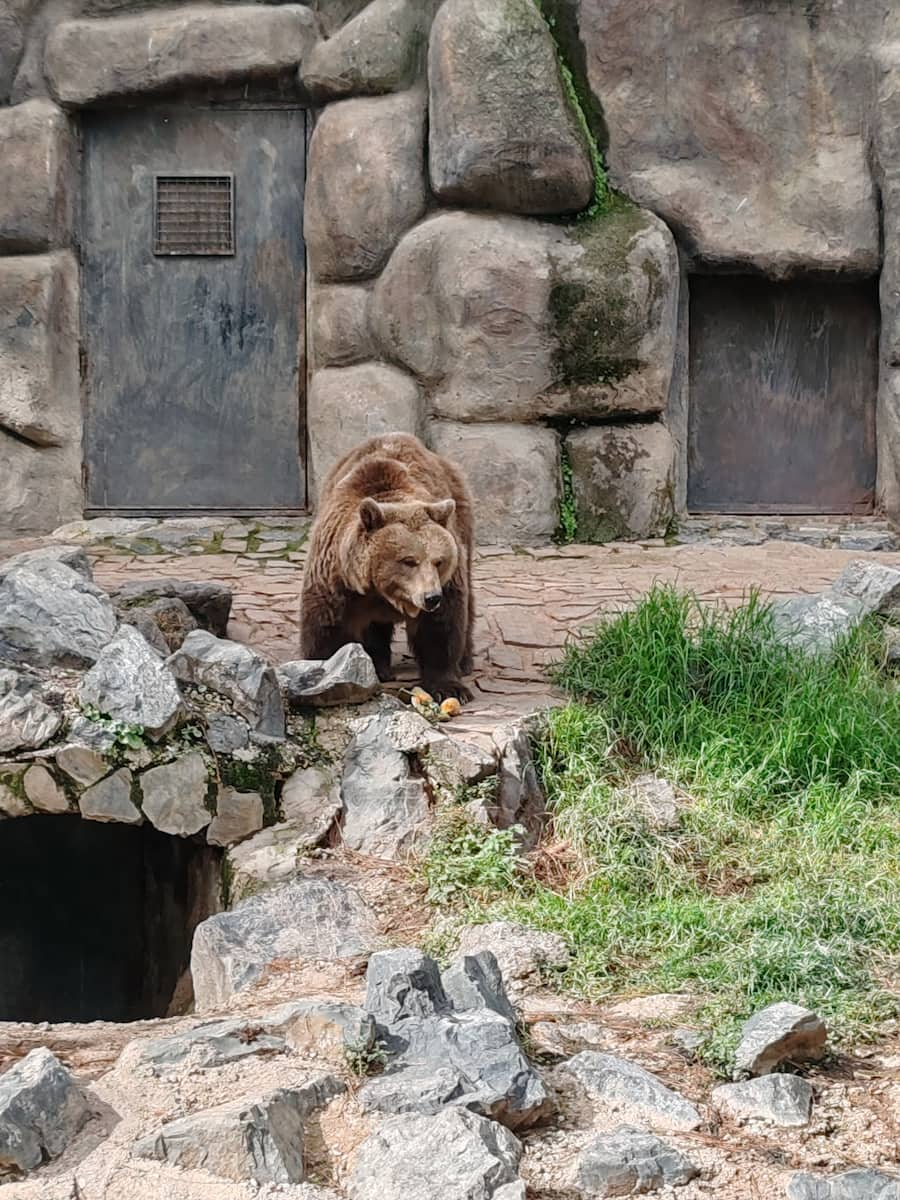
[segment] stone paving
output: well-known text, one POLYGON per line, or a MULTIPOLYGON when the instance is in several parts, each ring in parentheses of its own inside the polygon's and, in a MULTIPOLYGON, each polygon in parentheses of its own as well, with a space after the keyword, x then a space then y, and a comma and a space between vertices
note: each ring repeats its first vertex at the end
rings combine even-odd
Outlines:
MULTIPOLYGON (((860 551, 818 548, 793 542, 770 541, 758 546, 707 544, 668 546, 658 543, 552 547, 528 551, 483 547, 476 556, 475 583, 479 614, 476 630, 475 700, 451 726, 462 736, 480 732, 551 701, 555 697, 545 675, 546 665, 558 657, 567 640, 604 616, 630 606, 657 581, 673 582, 707 600, 738 604, 754 586, 773 597, 815 592, 825 588, 860 551)), ((281 662, 298 656, 299 591, 303 554, 302 530, 262 530, 248 537, 223 538, 221 530, 181 540, 169 524, 163 538, 120 540, 120 544, 98 544, 96 523, 92 523, 90 550, 98 583, 110 590, 127 581, 164 577, 219 580, 234 589, 234 606, 230 634, 281 662), (229 543, 243 552, 227 552, 229 543)), ((401 640, 396 647, 401 682, 415 677, 401 640)), ((900 566, 900 552, 870 554, 872 558, 900 566)), ((20 542, 0 546, 0 558, 35 543, 20 542)), ((58 541, 87 539, 70 528, 53 535, 58 541)))

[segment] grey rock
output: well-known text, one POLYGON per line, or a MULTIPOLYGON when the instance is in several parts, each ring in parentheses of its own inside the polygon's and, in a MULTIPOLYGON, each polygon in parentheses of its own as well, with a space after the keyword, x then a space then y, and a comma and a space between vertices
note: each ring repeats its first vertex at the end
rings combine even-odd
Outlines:
POLYGON ((461 956, 479 955, 485 951, 490 951, 498 963, 506 991, 517 1000, 543 986, 548 976, 559 973, 569 965, 571 956, 564 939, 559 935, 532 930, 512 922, 496 921, 467 928, 461 934, 456 953, 461 956))
POLYGON ((439 970, 435 962, 418 950, 410 949, 384 950, 372 955, 367 968, 365 1008, 380 1025, 391 1028, 399 1025, 403 1022, 436 1016, 449 1011, 449 1002, 444 992, 439 970))
POLYGON ((515 1025, 517 1019, 515 1011, 506 994, 504 983, 496 957, 491 951, 485 950, 473 955, 462 955, 440 976, 444 992, 455 1012, 475 1012, 486 1010, 494 1012, 515 1025))
POLYGON ((43 745, 56 734, 62 723, 61 715, 43 701, 40 689, 35 679, 19 672, 0 668, 0 754, 9 754, 18 750, 35 749, 43 745))
POLYGON ((684 1186, 699 1175, 699 1170, 686 1156, 653 1135, 623 1125, 613 1132, 597 1138, 586 1147, 579 1160, 577 1180, 588 1196, 608 1197, 642 1194, 664 1187, 684 1186))
POLYGON ((39 1166, 45 1159, 58 1157, 86 1122, 90 1114, 85 1096, 70 1073, 48 1049, 41 1047, 34 1050, 0 1076, 0 1174, 6 1169, 27 1171, 39 1166))
POLYGON ((659 214, 680 236, 681 243, 706 262, 782 276, 798 270, 870 272, 879 261, 877 201, 872 172, 866 162, 871 135, 872 73, 871 48, 881 36, 882 11, 877 4, 823 9, 812 22, 806 10, 747 9, 741 0, 720 0, 713 11, 705 0, 691 0, 679 7, 676 20, 667 9, 653 7, 646 20, 635 20, 631 0, 597 4, 590 0, 574 0, 575 31, 592 95, 610 137, 605 157, 612 185, 659 214), (818 107, 820 79, 832 79, 827 114, 818 107), (834 194, 834 179, 845 181, 839 195, 834 194), (792 70, 799 61, 808 65, 802 73, 792 70), (737 73, 725 65, 740 63, 737 73))
POLYGON ((25 24, 29 15, 28 6, 6 1, 0 8, 0 103, 5 104, 9 101, 15 75, 25 44, 25 24))
POLYGON ((249 726, 244 720, 219 713, 212 713, 206 719, 206 739, 209 746, 215 753, 230 754, 237 750, 246 749, 249 744, 250 736, 249 726))
POLYGON ((427 792, 422 779, 414 777, 408 756, 392 747, 388 739, 390 712, 380 712, 353 722, 353 736, 345 754, 341 783, 343 810, 342 839, 350 849, 386 859, 401 859, 407 857, 428 832, 430 816, 427 792))
POLYGON ((333 36, 317 43, 300 66, 300 79, 307 90, 315 99, 332 100, 354 95, 380 94, 401 89, 413 81, 423 64, 427 29, 436 4, 434 0, 373 0, 366 8, 333 36))
POLYGON ((837 597, 850 596, 862 602, 867 613, 876 613, 888 616, 896 616, 900 611, 900 569, 882 563, 865 560, 856 560, 848 565, 834 583, 832 591, 837 597))
POLYGON ((602 542, 664 536, 673 517, 674 471, 675 450, 671 434, 661 423, 601 426, 579 430, 567 436, 566 443, 571 469, 579 540, 602 542))
POLYGON ((595 180, 586 140, 564 93, 553 39, 542 15, 531 0, 446 0, 434 21, 429 50, 430 115, 429 157, 432 188, 441 201, 529 214, 576 212, 591 203, 595 180))
POLYGON ((149 646, 162 658, 167 657, 171 651, 169 644, 155 620, 143 610, 136 610, 121 615, 122 624, 133 627, 144 639, 149 646))
POLYGON ((287 826, 310 847, 323 843, 342 809, 339 782, 334 772, 326 768, 311 767, 298 769, 285 781, 281 796, 281 807, 287 826))
POLYGON ((209 825, 207 832, 207 840, 211 845, 228 846, 241 842, 260 830, 263 826, 264 820, 263 800, 258 793, 238 791, 230 787, 224 787, 219 790, 217 801, 216 815, 209 825))
POLYGON ((35 763, 24 773, 23 784, 26 797, 36 811, 51 813, 63 813, 69 811, 69 801, 64 791, 54 778, 51 772, 42 763, 35 763))
MULTIPOLYGON (((445 799, 456 799, 462 789, 483 781, 497 772, 497 761, 492 753, 478 744, 440 734, 431 737, 416 751, 422 768, 434 790, 445 799)), ((436 732, 429 726, 432 733, 436 732)))
POLYGON ((198 628, 198 624, 183 601, 175 597, 157 599, 143 608, 120 609, 119 614, 122 621, 135 626, 145 637, 155 649, 165 655, 180 648, 187 634, 198 628), (151 628, 156 632, 151 636, 147 633, 151 628))
POLYGON ((200 752, 192 752, 172 762, 151 768, 143 773, 140 780, 143 797, 143 811, 148 820, 163 833, 180 836, 190 836, 209 826, 212 816, 206 804, 210 781, 207 761, 200 752))
POLYGON ((498 755, 498 785, 496 809, 492 816, 493 823, 502 829, 518 826, 525 832, 527 845, 536 844, 543 826, 546 810, 546 799, 537 773, 527 722, 520 721, 494 729, 492 736, 498 755))
POLYGON ((328 706, 365 702, 381 689, 378 677, 371 659, 360 644, 351 643, 342 647, 326 661, 297 661, 281 664, 276 671, 278 681, 292 706, 328 706))
POLYGON ((79 808, 84 819, 139 825, 143 822, 143 815, 132 801, 133 779, 131 771, 126 768, 122 768, 85 790, 79 799, 79 808))
POLYGON ((353 19, 371 0, 311 0, 310 7, 316 15, 317 21, 321 30, 326 37, 332 37, 347 22, 353 19))
POLYGON ((73 717, 69 724, 68 736, 71 743, 80 747, 92 749, 102 755, 108 755, 115 750, 116 742, 115 734, 109 727, 107 723, 97 721, 82 715, 78 715, 73 717))
POLYGON ((433 1116, 403 1117, 387 1121, 360 1146, 348 1187, 350 1200, 382 1200, 386 1197, 402 1197, 406 1200, 432 1200, 439 1195, 442 1200, 524 1200, 525 1192, 516 1174, 521 1155, 521 1145, 507 1129, 474 1114, 456 1109, 448 1109, 433 1116))
POLYGON ((604 1051, 614 1043, 614 1037, 606 1027, 595 1021, 569 1021, 557 1019, 535 1021, 529 1025, 530 1041, 544 1059, 559 1062, 583 1051, 604 1051))
POLYGON ((533 545, 549 542, 559 523, 560 470, 558 436, 552 429, 500 424, 469 425, 446 421, 436 421, 431 424, 428 441, 434 451, 447 457, 460 467, 468 481, 475 501, 476 537, 479 543, 533 545))
POLYGON ((792 1177, 787 1190, 788 1200, 900 1200, 900 1178, 877 1170, 867 1169, 858 1169, 827 1177, 823 1177, 799 1172, 792 1177))
POLYGON ((360 1008, 346 1003, 315 1000, 298 1000, 285 1005, 265 1015, 264 1020, 267 1029, 277 1031, 291 1048, 301 1053, 311 1053, 345 1062, 348 1053, 363 1054, 375 1047, 377 1034, 375 1022, 372 1016, 360 1008))
POLYGON ((310 452, 311 486, 316 497, 328 473, 338 460, 367 438, 395 432, 421 434, 423 401, 420 388, 414 379, 395 366, 370 362, 351 366, 320 369, 313 374, 309 390, 310 452))
POLYGON ((314 283, 311 289, 309 314, 312 364, 315 368, 347 366, 374 357, 374 344, 369 325, 368 311, 370 292, 366 287, 351 285, 320 285, 314 283))
POLYGON ((810 653, 826 653, 833 648, 837 641, 851 632, 866 615, 866 607, 863 601, 851 595, 837 596, 829 592, 815 595, 795 597, 776 601, 772 607, 774 626, 778 637, 787 644, 810 653))
POLYGON ((284 1039, 260 1028, 260 1022, 255 1019, 252 1023, 235 1017, 203 1025, 183 1033, 138 1042, 137 1062, 149 1066, 159 1075, 187 1065, 192 1069, 213 1069, 261 1054, 275 1054, 283 1052, 288 1044, 284 1039))
POLYGON ((712 1104, 720 1111, 740 1120, 760 1120, 772 1125, 787 1127, 805 1126, 809 1123, 813 1097, 812 1087, 806 1080, 792 1075, 772 1074, 742 1082, 722 1085, 712 1091, 712 1104))
POLYGON ((29 815, 32 810, 30 804, 24 794, 24 776, 28 768, 28 763, 0 763, 0 817, 12 818, 29 815))
POLYGON ((704 1034, 697 1030, 684 1027, 673 1031, 670 1038, 671 1043, 683 1056, 687 1061, 692 1062, 696 1060, 698 1052, 706 1040, 704 1034))
POLYGON ((245 718, 257 732, 273 738, 283 738, 285 731, 284 707, 274 669, 257 653, 245 646, 220 639, 205 631, 197 630, 188 635, 179 651, 172 655, 167 662, 177 678, 183 681, 206 686, 230 699, 239 715, 245 718))
POLYGON ((577 1079, 589 1096, 642 1113, 648 1122, 661 1128, 675 1130, 694 1130, 702 1124, 702 1118, 696 1108, 680 1094, 670 1089, 655 1076, 638 1065, 610 1054, 585 1051, 571 1059, 560 1068, 577 1079))
POLYGON ((314 19, 309 9, 301 5, 236 5, 227 7, 203 6, 95 21, 86 20, 64 21, 52 28, 45 50, 45 71, 51 90, 61 104, 79 107, 107 97, 255 79, 274 79, 297 66, 315 41, 314 19))
POLYGON ((129 625, 123 625, 102 650, 94 667, 84 676, 79 689, 81 704, 92 706, 105 716, 129 725, 140 726, 151 739, 159 741, 188 715, 174 675, 138 631, 129 625))
POLYGON ((82 547, 75 545, 56 545, 50 544, 26 551, 0 562, 0 579, 20 565, 26 565, 50 561, 59 562, 73 570, 90 582, 93 582, 93 572, 87 553, 82 547))
POLYGON ((346 1089, 334 1076, 324 1076, 302 1088, 280 1089, 256 1100, 225 1104, 167 1123, 154 1133, 137 1141, 131 1150, 135 1156, 163 1161, 185 1169, 199 1168, 219 1177, 237 1182, 249 1180, 259 1184, 289 1184, 303 1182, 304 1176, 303 1150, 305 1127, 311 1114, 346 1089))
POLYGON ((327 107, 317 123, 310 143, 304 221, 305 235, 311 268, 318 280, 336 282, 376 276, 404 232, 412 226, 425 212, 426 191, 423 173, 425 114, 425 94, 418 89, 390 96, 344 100, 327 107))
POLYGON ((234 900, 244 899, 271 885, 292 879, 300 872, 311 848, 309 837, 286 822, 267 827, 229 850, 228 859, 231 875, 231 894, 234 900))
POLYGON ((46 533, 80 512, 82 506, 81 463, 82 426, 78 364, 78 272, 73 254, 62 251, 43 255, 31 254, 0 259, 0 505, 6 534, 46 533))
POLYGON ((57 750, 55 760, 58 767, 69 779, 83 787, 88 787, 97 782, 109 771, 108 761, 98 750, 89 746, 70 743, 57 750))
POLYGON ((667 779, 653 773, 645 773, 635 778, 627 789, 624 789, 626 800, 632 804, 647 824, 650 829, 661 832, 677 829, 679 824, 679 813, 678 796, 674 787, 667 779))
POLYGON ((198 1012, 218 1008, 231 996, 250 987, 262 978, 268 964, 275 959, 327 960, 348 958, 369 952, 377 943, 374 916, 357 891, 341 882, 307 876, 276 886, 237 904, 232 911, 214 915, 198 925, 193 940, 191 967, 198 1012))
POLYGON ((0 253, 11 254, 49 250, 67 243, 71 233, 75 184, 75 140, 67 118, 56 105, 46 100, 38 99, 0 110, 0 159, 5 164, 0 184, 0 253))
POLYGON ((48 561, 20 566, 9 572, 0 583, 0 653, 14 660, 25 660, 36 666, 80 667, 93 664, 115 633, 116 619, 111 603, 104 592, 62 563, 48 561))
POLYGON ((233 599, 231 589, 220 583, 209 581, 202 582, 164 579, 152 581, 141 581, 125 585, 112 595, 120 610, 130 610, 153 606, 156 602, 166 599, 177 599, 185 606, 200 627, 220 637, 225 637, 233 599))
POLYGON ((735 1071, 756 1076, 771 1074, 781 1063, 814 1060, 824 1057, 827 1035, 825 1023, 814 1012, 790 1003, 780 1002, 769 1006, 753 1016, 744 1024, 740 1041, 735 1054, 735 1071))

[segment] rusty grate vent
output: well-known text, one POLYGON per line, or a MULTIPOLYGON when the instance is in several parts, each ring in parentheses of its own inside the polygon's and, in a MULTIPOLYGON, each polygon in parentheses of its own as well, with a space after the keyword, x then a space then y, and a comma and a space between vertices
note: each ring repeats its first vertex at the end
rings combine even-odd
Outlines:
POLYGON ((162 256, 206 255, 234 255, 234 222, 233 179, 232 175, 157 175, 155 182, 154 254, 162 256))

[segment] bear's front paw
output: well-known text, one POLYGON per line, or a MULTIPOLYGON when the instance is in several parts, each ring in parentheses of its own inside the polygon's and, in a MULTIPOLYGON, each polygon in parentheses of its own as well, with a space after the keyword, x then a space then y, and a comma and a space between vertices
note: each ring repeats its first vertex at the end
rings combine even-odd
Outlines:
POLYGON ((441 703, 444 699, 454 698, 463 703, 473 700, 473 693, 461 681, 454 679, 442 679, 438 680, 425 680, 423 684, 424 690, 428 692, 436 702, 441 703))

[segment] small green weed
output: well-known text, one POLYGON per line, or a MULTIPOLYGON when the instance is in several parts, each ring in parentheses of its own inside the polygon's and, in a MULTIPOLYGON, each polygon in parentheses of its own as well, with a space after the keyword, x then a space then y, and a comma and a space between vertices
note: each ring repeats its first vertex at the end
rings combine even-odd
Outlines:
POLYGON ((521 831, 515 828, 505 830, 489 829, 473 820, 463 809, 453 806, 444 811, 433 835, 422 868, 431 904, 445 904, 451 902, 486 900, 515 892, 522 886, 523 877, 518 842, 521 831))
POLYGON ((373 1043, 364 1037, 348 1041, 344 1047, 344 1057, 349 1070, 358 1077, 365 1077, 379 1073, 384 1067, 387 1061, 387 1052, 379 1041, 373 1043))
POLYGON ((140 749, 144 744, 145 731, 143 726, 117 721, 104 715, 92 705, 85 705, 82 710, 86 717, 100 726, 113 737, 113 749, 119 752, 140 749))
POLYGON ((561 448, 560 466, 561 480, 560 521, 555 540, 560 544, 571 544, 577 540, 578 532, 578 523, 573 481, 573 472, 571 462, 568 455, 565 442, 563 442, 561 448))

